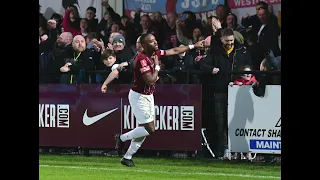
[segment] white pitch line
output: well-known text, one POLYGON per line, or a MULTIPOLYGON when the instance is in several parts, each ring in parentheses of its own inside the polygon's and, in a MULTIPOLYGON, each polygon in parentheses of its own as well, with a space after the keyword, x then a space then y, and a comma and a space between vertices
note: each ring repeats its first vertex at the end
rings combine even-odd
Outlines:
POLYGON ((280 179, 280 177, 278 176, 266 176, 254 175, 236 174, 230 174, 222 173, 210 172, 212 173, 206 172, 196 172, 192 173, 188 172, 176 172, 160 171, 146 170, 142 170, 130 168, 123 169, 121 168, 98 168, 94 167, 76 166, 59 166, 47 165, 41 164, 43 165, 39 165, 39 167, 43 167, 60 168, 79 169, 101 170, 112 171, 118 171, 137 172, 156 173, 169 174, 173 174, 192 175, 200 175, 219 176, 224 176, 239 177, 256 178, 267 179, 265 178, 276 179, 280 179))

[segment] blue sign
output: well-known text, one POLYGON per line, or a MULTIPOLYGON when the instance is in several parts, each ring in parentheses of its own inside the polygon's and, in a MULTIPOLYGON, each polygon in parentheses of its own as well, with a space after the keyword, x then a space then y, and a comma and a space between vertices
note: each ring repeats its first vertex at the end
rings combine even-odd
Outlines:
POLYGON ((136 11, 134 10, 140 9, 144 12, 155 12, 159 11, 163 14, 167 14, 167 12, 176 12, 179 14, 185 11, 191 11, 195 13, 200 12, 211 11, 215 9, 218 5, 223 4, 224 6, 224 0, 124 0, 124 2, 125 10, 136 11))
POLYGON ((254 139, 250 139, 250 149, 255 150, 281 150, 281 140, 268 140, 254 139))

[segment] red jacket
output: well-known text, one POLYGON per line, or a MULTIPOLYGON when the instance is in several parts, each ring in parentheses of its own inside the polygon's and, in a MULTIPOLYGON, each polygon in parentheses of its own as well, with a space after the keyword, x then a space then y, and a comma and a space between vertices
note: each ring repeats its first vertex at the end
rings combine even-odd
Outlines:
POLYGON ((240 82, 244 84, 242 85, 251 85, 252 83, 256 83, 257 81, 255 77, 255 76, 252 75, 252 76, 250 80, 245 80, 242 78, 237 79, 234 81, 234 85, 238 85, 240 82))
MULTIPOLYGON (((69 15, 71 12, 71 11, 67 9, 65 12, 65 16, 64 16, 62 24, 62 28, 64 29, 64 32, 70 32, 73 36, 73 37, 77 35, 81 35, 81 31, 77 29, 72 28, 69 24, 69 19, 70 21, 69 15)), ((79 27, 80 29, 80 26, 79 27)))

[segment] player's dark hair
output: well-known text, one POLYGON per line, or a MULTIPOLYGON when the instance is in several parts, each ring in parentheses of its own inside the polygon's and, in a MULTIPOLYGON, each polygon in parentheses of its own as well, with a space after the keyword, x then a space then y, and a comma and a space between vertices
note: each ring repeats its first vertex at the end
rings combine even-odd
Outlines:
POLYGON ((151 34, 149 33, 144 33, 146 34, 142 34, 140 37, 140 43, 142 46, 146 44, 145 42, 145 38, 149 35, 151 34))

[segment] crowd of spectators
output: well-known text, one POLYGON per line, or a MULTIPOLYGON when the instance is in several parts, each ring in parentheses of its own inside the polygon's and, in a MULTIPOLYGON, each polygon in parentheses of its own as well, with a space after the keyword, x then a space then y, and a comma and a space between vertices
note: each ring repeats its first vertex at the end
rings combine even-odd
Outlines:
MULTIPOLYGON (((169 56, 161 58, 161 69, 167 72, 160 75, 159 83, 182 83, 201 84, 208 83, 215 84, 215 101, 220 103, 215 104, 217 127, 217 135, 221 140, 216 147, 217 155, 227 159, 227 139, 225 125, 225 112, 221 111, 226 105, 226 95, 228 85, 251 85, 259 82, 262 78, 270 84, 280 84, 279 78, 266 78, 262 75, 238 74, 227 74, 233 71, 281 71, 281 53, 279 40, 280 32, 280 19, 269 11, 268 4, 263 1, 258 2, 256 6, 256 14, 246 14, 242 17, 235 16, 226 5, 218 5, 216 9, 216 16, 207 17, 206 23, 197 19, 195 14, 190 11, 186 11, 179 15, 175 12, 168 12, 166 18, 159 12, 155 12, 151 15, 143 14, 141 10, 137 9, 133 19, 125 15, 121 16, 105 1, 102 5, 106 10, 100 23, 96 17, 96 7, 87 7, 85 17, 80 17, 77 7, 71 4, 65 10, 64 15, 53 13, 49 21, 39 11, 39 58, 40 84, 52 84, 57 83, 70 84, 81 83, 102 84, 110 72, 114 69, 114 65, 126 62, 131 65, 136 55, 143 50, 139 38, 142 33, 152 33, 156 37, 159 49, 170 49, 175 47, 191 45, 201 40, 205 40, 205 48, 191 50, 175 56, 169 56), (181 72, 189 71, 188 77, 181 72), (239 17, 241 20, 241 24, 237 24, 239 17), (99 71, 99 73, 89 73, 94 71, 99 71)), ((119 74, 119 78, 112 83, 130 84, 133 79, 131 68, 124 72, 119 74)))
MULTIPOLYGON (((60 69, 68 63, 76 66, 80 65, 82 68, 71 68, 71 73, 75 83, 83 82, 90 83, 102 83, 107 75, 100 76, 96 74, 81 76, 81 82, 78 77, 80 69, 87 71, 102 70, 110 71, 113 64, 132 61, 137 53, 142 50, 138 38, 143 33, 151 33, 155 35, 160 49, 168 49, 180 46, 193 44, 205 38, 206 48, 200 49, 195 49, 180 55, 161 58, 162 70, 175 72, 185 70, 199 72, 203 72, 207 71, 205 63, 209 62, 206 59, 207 53, 214 50, 214 45, 211 40, 215 34, 212 23, 215 19, 219 19, 222 29, 231 28, 233 32, 235 40, 235 46, 244 47, 249 55, 248 64, 242 65, 250 65, 252 70, 262 70, 279 69, 279 64, 280 48, 278 38, 280 34, 280 26, 278 22, 278 18, 272 13, 268 11, 268 5, 263 2, 257 4, 257 10, 255 15, 251 15, 245 14, 244 17, 238 17, 233 13, 230 12, 229 8, 223 5, 218 5, 216 9, 216 16, 208 17, 206 22, 199 21, 193 12, 187 11, 179 15, 174 12, 169 12, 165 19, 160 12, 156 12, 151 15, 143 14, 139 8, 132 19, 125 15, 121 16, 115 12, 111 6, 107 3, 101 5, 107 9, 102 20, 99 23, 96 17, 96 7, 87 7, 85 18, 80 16, 77 8, 74 4, 67 7, 64 15, 53 13, 49 21, 39 12, 39 57, 40 83, 70 83, 70 77, 61 73, 60 69), (109 63, 103 63, 105 56, 102 52, 107 48, 114 51, 117 58, 115 62, 109 63), (82 52, 77 47, 78 43, 85 47, 82 52), (77 34, 84 38, 84 42, 77 40, 77 34), (238 24, 238 18, 241 18, 241 24, 238 24), (273 56, 268 55, 271 49, 273 56)), ((193 74, 188 78, 174 74, 166 73, 160 79, 160 83, 168 81, 172 83, 185 83, 186 79, 191 83, 201 83, 205 80, 198 74, 193 74)), ((130 83, 132 80, 129 75, 119 81, 115 81, 115 83, 130 83)), ((225 71, 236 71, 244 68, 239 66, 237 67, 228 67, 225 71)), ((236 76, 229 80, 232 82, 236 76)))

